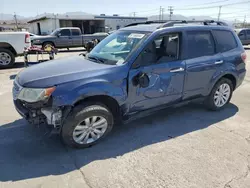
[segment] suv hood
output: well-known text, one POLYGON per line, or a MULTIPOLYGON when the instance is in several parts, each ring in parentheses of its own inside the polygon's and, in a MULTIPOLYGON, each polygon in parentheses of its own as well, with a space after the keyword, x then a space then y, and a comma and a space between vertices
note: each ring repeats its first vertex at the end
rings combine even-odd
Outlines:
POLYGON ((53 86, 68 82, 96 76, 107 73, 112 67, 116 67, 116 65, 109 65, 96 63, 88 60, 83 57, 79 56, 73 57, 54 60, 38 64, 39 65, 34 65, 25 69, 18 74, 16 79, 20 85, 24 87, 37 88, 44 88, 53 86))

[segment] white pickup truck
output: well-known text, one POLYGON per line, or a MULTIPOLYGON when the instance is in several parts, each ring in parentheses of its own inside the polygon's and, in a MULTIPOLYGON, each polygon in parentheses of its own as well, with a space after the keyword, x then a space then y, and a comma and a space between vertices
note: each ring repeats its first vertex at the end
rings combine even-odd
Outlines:
POLYGON ((28 32, 0 32, 0 69, 3 68, 8 68, 13 66, 15 62, 15 57, 22 55, 25 47, 31 47, 30 36, 28 32))

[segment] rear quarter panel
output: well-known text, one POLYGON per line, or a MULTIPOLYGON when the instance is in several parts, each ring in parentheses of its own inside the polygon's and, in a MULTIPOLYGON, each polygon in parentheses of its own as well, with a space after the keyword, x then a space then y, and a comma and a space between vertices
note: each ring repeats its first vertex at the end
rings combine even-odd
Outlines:
POLYGON ((17 54, 22 54, 24 50, 25 46, 26 48, 31 46, 31 43, 25 43, 25 34, 29 34, 26 32, 0 32, 0 43, 6 43, 11 45, 15 50, 17 54))
POLYGON ((209 94, 214 85, 219 79, 225 75, 230 74, 234 76, 236 80, 236 87, 238 87, 242 82, 245 76, 246 72, 245 62, 242 60, 241 55, 243 52, 244 54, 244 49, 240 40, 236 33, 232 31, 232 33, 234 36, 237 43, 237 48, 231 50, 226 52, 220 53, 222 54, 224 63, 220 65, 216 72, 213 76, 208 92, 209 94))

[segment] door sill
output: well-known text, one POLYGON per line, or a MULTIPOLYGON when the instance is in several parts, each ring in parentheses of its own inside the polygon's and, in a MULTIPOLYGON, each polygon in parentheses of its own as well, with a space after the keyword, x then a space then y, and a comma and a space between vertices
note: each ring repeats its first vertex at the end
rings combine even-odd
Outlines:
POLYGON ((123 117, 123 123, 126 124, 131 122, 132 121, 148 116, 153 114, 161 110, 166 109, 172 107, 172 108, 176 108, 187 105, 188 104, 192 102, 193 103, 200 103, 204 101, 204 97, 200 97, 195 99, 187 100, 178 103, 166 104, 168 105, 163 105, 156 107, 145 110, 132 113, 127 115, 123 117))

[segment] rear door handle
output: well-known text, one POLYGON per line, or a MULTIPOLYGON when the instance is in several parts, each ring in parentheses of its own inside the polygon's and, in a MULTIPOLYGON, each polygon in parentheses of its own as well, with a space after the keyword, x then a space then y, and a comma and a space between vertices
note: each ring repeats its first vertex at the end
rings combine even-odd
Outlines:
POLYGON ((220 61, 217 61, 213 64, 222 64, 223 62, 223 60, 218 60, 220 61))
POLYGON ((175 68, 170 70, 170 72, 174 73, 175 72, 180 72, 184 71, 184 68, 180 67, 181 68, 175 68))

